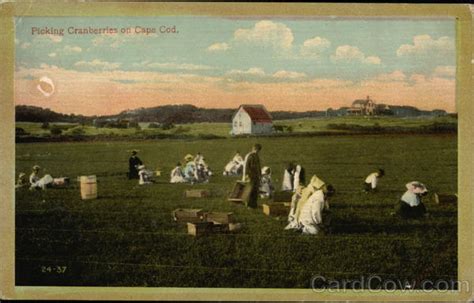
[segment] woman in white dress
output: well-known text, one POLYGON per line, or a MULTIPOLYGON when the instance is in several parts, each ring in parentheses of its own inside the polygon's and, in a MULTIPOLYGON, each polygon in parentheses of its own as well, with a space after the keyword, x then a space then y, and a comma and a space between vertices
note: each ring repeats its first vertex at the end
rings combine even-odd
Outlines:
POLYGON ((186 182, 185 180, 183 171, 180 162, 178 162, 175 168, 171 171, 170 178, 170 183, 182 183, 186 182))

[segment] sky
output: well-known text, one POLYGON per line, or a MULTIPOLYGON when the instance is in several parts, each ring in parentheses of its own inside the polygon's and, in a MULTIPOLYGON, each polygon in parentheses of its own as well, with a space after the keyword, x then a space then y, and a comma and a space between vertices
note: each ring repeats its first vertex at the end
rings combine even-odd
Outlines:
POLYGON ((59 112, 89 115, 115 114, 123 110, 172 104, 192 104, 200 107, 217 108, 236 108, 241 104, 263 104, 270 110, 310 111, 350 106, 353 100, 370 97, 377 103, 414 106, 425 110, 440 109, 455 113, 455 73, 456 69, 455 22, 450 18, 435 19, 429 18, 407 19, 309 17, 242 17, 169 16, 165 17, 22 17, 16 19, 15 100, 16 105, 36 105, 59 112), (116 29, 117 33, 107 32, 83 33, 89 27, 93 29, 116 29))

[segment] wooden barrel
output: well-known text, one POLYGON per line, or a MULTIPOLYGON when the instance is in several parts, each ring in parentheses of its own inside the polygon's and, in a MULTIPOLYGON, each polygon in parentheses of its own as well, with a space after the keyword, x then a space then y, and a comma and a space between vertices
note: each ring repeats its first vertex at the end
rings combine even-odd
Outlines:
POLYGON ((91 175, 93 176, 82 176, 80 177, 81 191, 81 197, 83 200, 96 199, 97 197, 97 180, 95 175, 91 175))

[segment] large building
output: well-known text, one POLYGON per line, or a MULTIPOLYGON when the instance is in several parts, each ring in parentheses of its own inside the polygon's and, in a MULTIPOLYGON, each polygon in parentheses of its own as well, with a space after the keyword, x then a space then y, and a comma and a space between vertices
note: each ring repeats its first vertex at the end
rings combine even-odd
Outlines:
POLYGON ((263 105, 241 105, 235 113, 232 118, 232 129, 231 133, 234 135, 249 134, 262 134, 271 133, 273 129, 272 118, 270 114, 263 105))
POLYGON ((356 100, 352 103, 352 107, 351 107, 346 110, 349 115, 375 115, 376 113, 376 104, 368 95, 366 99, 360 99, 356 100))

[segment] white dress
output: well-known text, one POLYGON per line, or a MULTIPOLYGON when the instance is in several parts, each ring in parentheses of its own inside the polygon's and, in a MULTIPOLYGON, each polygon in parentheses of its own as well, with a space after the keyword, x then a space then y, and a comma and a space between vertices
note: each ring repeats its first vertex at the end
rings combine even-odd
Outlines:
POLYGON ((151 184, 152 182, 151 183, 152 172, 145 169, 141 169, 138 173, 139 177, 139 185, 151 184))
POLYGON ((322 214, 325 204, 324 195, 322 190, 318 190, 314 192, 303 207, 299 218, 299 222, 302 227, 302 234, 311 234, 316 235, 320 230, 320 225, 323 223, 322 218, 322 214))
POLYGON ((375 189, 377 185, 378 177, 378 173, 376 172, 372 173, 370 175, 366 177, 365 182, 366 184, 370 184, 372 189, 375 189))
POLYGON ((170 176, 170 183, 184 183, 185 181, 181 167, 178 166, 172 170, 170 176))
POLYGON ((293 175, 286 169, 285 168, 282 185, 281 191, 293 191, 293 175))
POLYGON ((54 179, 50 176, 52 175, 44 175, 41 179, 36 173, 32 173, 30 176, 29 180, 31 185, 30 188, 36 188, 43 189, 44 191, 49 184, 53 183, 54 179))
POLYGON ((300 175, 302 167, 299 165, 297 165, 293 176, 293 188, 292 190, 294 193, 300 184, 300 175))

